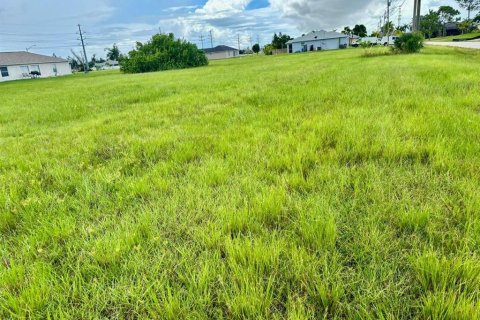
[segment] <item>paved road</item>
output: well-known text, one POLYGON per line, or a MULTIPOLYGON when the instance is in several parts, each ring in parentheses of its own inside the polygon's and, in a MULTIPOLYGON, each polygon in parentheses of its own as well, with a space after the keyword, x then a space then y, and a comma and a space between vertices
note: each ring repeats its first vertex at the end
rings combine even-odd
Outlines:
POLYGON ((430 41, 425 43, 428 45, 445 46, 458 47, 463 48, 480 49, 480 41, 475 41, 455 42, 434 42, 430 41))

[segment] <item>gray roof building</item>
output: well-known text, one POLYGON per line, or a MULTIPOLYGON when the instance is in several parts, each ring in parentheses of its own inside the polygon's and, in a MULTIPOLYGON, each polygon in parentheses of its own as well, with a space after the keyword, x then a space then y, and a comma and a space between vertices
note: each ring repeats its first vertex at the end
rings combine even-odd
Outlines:
POLYGON ((234 58, 239 56, 239 51, 238 49, 223 45, 220 45, 213 48, 203 49, 206 55, 209 60, 216 60, 223 59, 234 58))
POLYGON ((333 31, 329 31, 322 30, 318 31, 313 31, 307 34, 289 41, 287 44, 291 44, 300 42, 304 42, 320 40, 334 39, 341 38, 347 38, 348 36, 344 34, 333 31))
POLYGON ((211 48, 203 49, 204 52, 208 54, 215 53, 230 51, 238 51, 238 49, 223 45, 220 45, 213 48, 211 48))
POLYGON ((72 74, 71 66, 67 60, 60 58, 37 54, 22 51, 20 52, 0 52, 0 82, 24 79, 54 77, 72 74))
POLYGON ((20 52, 0 52, 0 65, 4 66, 23 65, 35 64, 56 63, 64 63, 68 62, 67 60, 60 58, 42 55, 22 51, 20 52))

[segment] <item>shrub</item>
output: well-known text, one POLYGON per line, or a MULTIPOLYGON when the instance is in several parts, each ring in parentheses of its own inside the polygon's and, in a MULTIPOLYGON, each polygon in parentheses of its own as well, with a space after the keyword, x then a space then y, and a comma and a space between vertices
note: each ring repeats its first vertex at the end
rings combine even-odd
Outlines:
POLYGON ((198 49, 196 45, 183 40, 175 39, 173 34, 158 34, 153 36, 151 40, 144 44, 137 42, 136 49, 129 52, 127 56, 120 58, 121 71, 128 73, 138 73, 151 72, 165 70, 190 68, 208 65, 208 60, 204 52, 198 49))
POLYGON ((269 44, 267 45, 263 48, 263 50, 264 54, 267 55, 272 55, 273 53, 273 45, 269 44))
POLYGON ((420 51, 423 47, 423 43, 424 39, 422 35, 419 33, 405 33, 396 39, 394 43, 394 50, 403 53, 416 53, 420 51))

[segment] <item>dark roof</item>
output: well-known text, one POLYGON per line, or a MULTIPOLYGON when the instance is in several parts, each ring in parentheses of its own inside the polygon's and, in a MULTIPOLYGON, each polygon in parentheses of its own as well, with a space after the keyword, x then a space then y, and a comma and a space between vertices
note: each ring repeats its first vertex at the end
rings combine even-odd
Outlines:
POLYGON ((63 63, 68 62, 67 60, 60 58, 42 55, 22 51, 20 52, 0 52, 0 65, 15 65, 32 64, 55 63, 63 63))
POLYGON ((451 23, 446 23, 445 25, 445 29, 448 30, 458 30, 459 28, 458 29, 458 24, 454 22, 449 22, 451 23))
POLYGON ((220 45, 213 48, 203 49, 204 52, 208 54, 209 53, 213 53, 229 51, 238 51, 238 49, 223 45, 220 45))

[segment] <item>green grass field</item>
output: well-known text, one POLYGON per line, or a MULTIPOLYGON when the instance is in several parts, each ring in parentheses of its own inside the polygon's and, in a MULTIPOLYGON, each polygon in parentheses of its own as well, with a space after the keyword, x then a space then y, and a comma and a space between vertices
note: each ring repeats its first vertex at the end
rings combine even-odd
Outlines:
POLYGON ((479 319, 480 311, 480 52, 448 48, 426 48, 421 54, 362 57, 362 49, 268 57, 257 57, 215 62, 204 68, 137 75, 110 72, 0 84, 0 319, 292 319, 479 319))
POLYGON ((461 35, 454 36, 440 37, 430 39, 429 41, 442 42, 451 42, 455 39, 468 39, 480 36, 480 31, 474 31, 474 32, 461 35))

